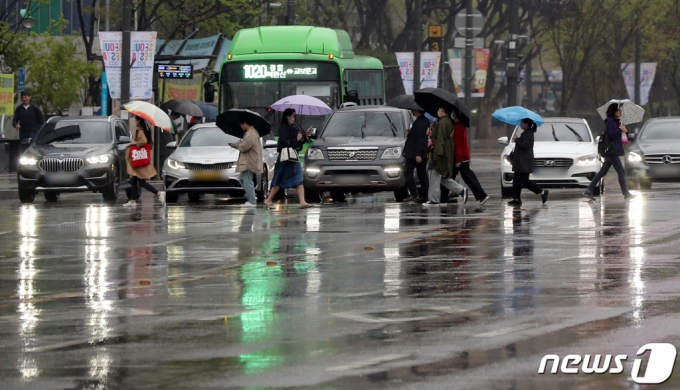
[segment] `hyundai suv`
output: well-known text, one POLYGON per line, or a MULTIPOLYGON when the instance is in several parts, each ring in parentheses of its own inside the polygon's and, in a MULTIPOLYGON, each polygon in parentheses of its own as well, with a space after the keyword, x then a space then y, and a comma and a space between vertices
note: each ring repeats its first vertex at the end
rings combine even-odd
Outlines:
POLYGON ((394 191, 395 198, 399 203, 409 195, 405 185, 404 169, 405 161, 402 154, 406 139, 407 130, 414 121, 410 111, 384 106, 359 106, 336 110, 327 120, 318 134, 311 135, 317 140, 308 148, 305 159, 304 184, 309 201, 318 201, 323 192, 329 191, 335 201, 343 200, 346 192, 356 192, 371 193, 383 191, 394 191))

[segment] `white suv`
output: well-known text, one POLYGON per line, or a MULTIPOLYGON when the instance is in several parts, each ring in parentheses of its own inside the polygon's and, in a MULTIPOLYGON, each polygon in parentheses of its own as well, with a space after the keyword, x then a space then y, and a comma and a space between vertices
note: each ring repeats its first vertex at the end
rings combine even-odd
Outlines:
MULTIPOLYGON (((544 118, 545 122, 536 131, 534 148, 535 166, 534 171, 530 178, 543 188, 574 188, 587 187, 602 165, 598 156, 597 142, 592 133, 586 120, 579 118, 557 118, 544 118)), ((503 197, 510 197, 512 193, 513 170, 508 157, 516 145, 509 141, 507 137, 500 137, 497 142, 506 146, 501 156, 501 190, 503 197)), ((603 180, 594 192, 599 195, 604 188, 603 180)), ((517 126, 512 134, 520 135, 522 130, 517 126)))

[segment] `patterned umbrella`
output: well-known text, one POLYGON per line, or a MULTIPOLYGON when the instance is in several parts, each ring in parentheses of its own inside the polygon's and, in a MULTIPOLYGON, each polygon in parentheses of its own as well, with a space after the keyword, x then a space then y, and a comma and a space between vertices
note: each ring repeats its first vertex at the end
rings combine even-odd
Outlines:
POLYGON ((279 100, 270 106, 277 111, 283 111, 286 109, 291 108, 295 110, 297 115, 314 115, 319 116, 328 115, 334 111, 329 106, 319 99, 312 96, 304 95, 292 95, 279 100))
POLYGON ((134 115, 142 118, 155 127, 159 127, 165 131, 170 131, 173 123, 167 113, 155 105, 141 101, 132 101, 121 105, 123 109, 134 115))
POLYGON ((643 121, 645 110, 640 106, 635 104, 628 99, 621 100, 611 100, 606 104, 598 108, 597 111, 603 119, 606 119, 606 112, 608 107, 612 104, 616 103, 622 111, 622 117, 620 118, 622 123, 627 124, 638 123, 643 121))

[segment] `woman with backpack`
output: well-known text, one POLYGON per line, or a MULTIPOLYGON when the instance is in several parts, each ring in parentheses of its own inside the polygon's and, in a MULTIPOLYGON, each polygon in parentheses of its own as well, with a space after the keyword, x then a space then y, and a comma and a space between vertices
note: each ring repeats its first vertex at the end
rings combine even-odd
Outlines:
POLYGON ((626 172, 620 157, 625 155, 622 140, 622 134, 629 133, 625 126, 620 120, 622 112, 617 103, 613 103, 607 108, 605 122, 606 128, 601 137, 599 151, 604 161, 600 170, 595 176, 583 194, 589 201, 595 201, 593 194, 596 187, 607 173, 613 165, 618 175, 618 179, 621 189, 623 195, 626 200, 630 199, 634 196, 628 190, 626 182, 626 172))
POLYGON ((534 170, 534 155, 533 151, 534 145, 534 134, 537 130, 537 125, 532 119, 523 118, 519 126, 523 130, 521 136, 513 135, 513 141, 516 145, 512 154, 513 180, 513 199, 507 205, 518 207, 522 205, 521 194, 522 189, 526 188, 530 190, 541 197, 543 205, 548 200, 549 192, 541 188, 534 182, 529 179, 534 170))

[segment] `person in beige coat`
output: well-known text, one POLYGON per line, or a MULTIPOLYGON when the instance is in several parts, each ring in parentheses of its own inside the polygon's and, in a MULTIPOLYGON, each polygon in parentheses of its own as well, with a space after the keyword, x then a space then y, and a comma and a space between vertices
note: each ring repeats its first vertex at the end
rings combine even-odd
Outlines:
POLYGON ((239 173, 239 180, 246 194, 247 200, 243 207, 256 207, 257 201, 255 190, 254 181, 255 175, 263 173, 263 165, 262 146, 258 131, 244 118, 239 125, 245 133, 242 139, 235 143, 231 144, 232 148, 238 149, 240 153, 237 162, 236 172, 239 173))
MULTIPOLYGON (((158 196, 162 204, 165 205, 165 192, 156 190, 153 186, 145 181, 156 176, 157 172, 153 165, 153 159, 150 164, 142 167, 133 168, 131 163, 130 146, 126 150, 126 159, 127 171, 130 178, 130 182, 131 188, 129 201, 123 206, 137 206, 137 201, 141 196, 141 187, 158 196)), ((133 134, 131 145, 135 145, 140 147, 150 143, 151 136, 145 120, 136 116, 136 128, 133 134)))

